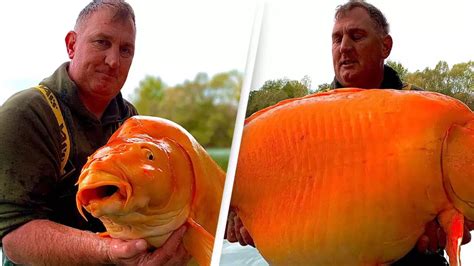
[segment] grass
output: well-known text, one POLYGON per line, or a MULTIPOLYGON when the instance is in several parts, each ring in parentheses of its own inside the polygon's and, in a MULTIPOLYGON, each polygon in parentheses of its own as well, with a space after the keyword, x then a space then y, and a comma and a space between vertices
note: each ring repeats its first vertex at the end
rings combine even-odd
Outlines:
POLYGON ((222 169, 222 170, 226 171, 227 169, 229 158, 230 152, 230 148, 206 148, 206 150, 209 154, 216 162, 222 169))

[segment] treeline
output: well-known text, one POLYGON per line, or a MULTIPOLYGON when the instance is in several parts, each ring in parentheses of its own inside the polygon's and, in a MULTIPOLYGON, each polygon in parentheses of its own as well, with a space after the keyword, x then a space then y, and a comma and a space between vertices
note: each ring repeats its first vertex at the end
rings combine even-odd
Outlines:
MULTIPOLYGON (((403 81, 417 86, 426 90, 438 92, 458 99, 470 107, 474 111, 474 61, 456 64, 450 68, 445 61, 441 61, 432 69, 428 67, 421 71, 409 72, 401 63, 390 61, 386 63, 396 70, 403 81)), ((315 90, 310 89, 310 80, 306 75, 301 81, 285 79, 272 80, 266 81, 260 89, 251 91, 249 96, 249 100, 246 112, 247 117, 259 110, 277 103, 282 100, 290 98, 301 97, 309 94, 331 89, 331 83, 319 84, 315 90)))
POLYGON ((470 107, 471 110, 474 110, 474 61, 469 61, 465 63, 461 63, 455 64, 450 68, 446 61, 441 61, 432 69, 428 67, 421 71, 409 72, 401 63, 389 61, 388 64, 398 72, 402 80, 408 83, 416 85, 424 89, 437 92, 456 98, 460 100, 470 107))
POLYGON ((243 77, 237 70, 217 74, 211 77, 204 73, 200 73, 192 80, 187 80, 180 84, 173 86, 169 86, 159 77, 148 76, 140 82, 139 87, 135 90, 132 101, 137 108, 140 114, 162 117, 173 121, 181 125, 193 135, 202 146, 207 147, 230 147, 231 145, 238 104, 243 77))

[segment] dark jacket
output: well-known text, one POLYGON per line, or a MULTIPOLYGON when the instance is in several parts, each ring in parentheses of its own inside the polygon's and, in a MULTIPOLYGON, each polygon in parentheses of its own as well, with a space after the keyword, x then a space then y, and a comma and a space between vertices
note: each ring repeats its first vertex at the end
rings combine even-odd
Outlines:
MULTIPOLYGON (((422 89, 414 85, 402 82, 397 73, 397 72, 387 65, 385 65, 384 68, 384 77, 382 83, 380 87, 382 89, 393 89, 414 90, 422 90, 422 89)), ((335 89, 336 88, 342 88, 345 86, 342 86, 340 82, 335 78, 331 84, 331 88, 335 89)))
POLYGON ((87 159, 95 150, 104 145, 113 132, 128 118, 138 113, 131 104, 124 100, 120 94, 113 99, 105 111, 101 120, 96 119, 85 107, 79 99, 77 87, 69 77, 67 71, 68 63, 64 63, 56 70, 53 75, 43 80, 41 84, 47 86, 55 95, 58 101, 68 129, 71 141, 71 150, 65 176, 60 174, 60 132, 58 123, 49 104, 40 92, 34 88, 22 91, 14 95, 3 104, 0 109, 0 235, 1 239, 9 232, 25 223, 34 219, 47 219, 76 228, 96 232, 105 230, 99 220, 89 216, 87 222, 80 216, 75 204, 75 196, 77 189, 76 182, 81 169, 87 159))

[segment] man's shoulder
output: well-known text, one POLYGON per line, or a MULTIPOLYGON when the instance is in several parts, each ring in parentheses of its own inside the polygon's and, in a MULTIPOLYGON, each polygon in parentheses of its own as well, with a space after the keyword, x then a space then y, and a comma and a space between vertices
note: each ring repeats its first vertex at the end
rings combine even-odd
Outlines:
POLYGON ((139 114, 135 106, 130 102, 125 99, 122 99, 124 104, 128 110, 128 116, 130 117, 136 115, 138 115, 139 114))
POLYGON ((0 119, 2 126, 6 126, 8 124, 17 124, 23 121, 27 123, 39 123, 49 121, 51 116, 53 115, 51 108, 40 91, 39 91, 33 87, 28 89, 18 92, 11 96, 0 108, 0 119))
POLYGON ((44 98, 38 90, 33 87, 20 91, 14 94, 9 98, 5 102, 1 107, 1 111, 8 110, 23 111, 27 110, 31 110, 31 108, 36 108, 42 106, 46 104, 46 102, 44 98))

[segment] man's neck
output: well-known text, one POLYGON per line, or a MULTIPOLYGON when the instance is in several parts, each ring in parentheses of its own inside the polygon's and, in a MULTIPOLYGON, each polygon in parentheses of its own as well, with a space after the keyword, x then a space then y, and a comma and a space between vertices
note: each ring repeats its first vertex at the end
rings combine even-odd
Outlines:
POLYGON ((103 99, 93 95, 81 93, 79 90, 79 97, 81 101, 89 112, 91 113, 99 120, 101 119, 105 110, 111 101, 113 99, 103 99))
MULTIPOLYGON (((380 88, 384 89, 389 88, 396 89, 400 89, 404 86, 397 73, 397 72, 387 65, 384 65, 384 70, 383 74, 382 79, 379 83, 380 84, 370 88, 380 88)), ((344 87, 335 77, 331 85, 332 88, 342 88, 344 87)))

